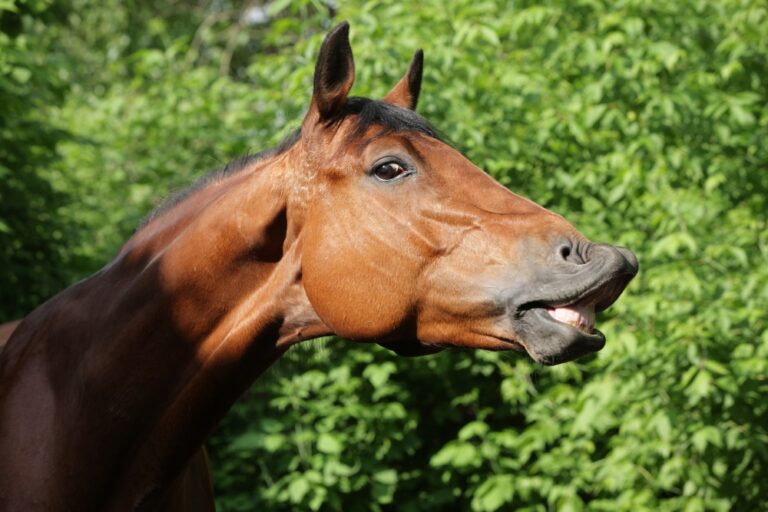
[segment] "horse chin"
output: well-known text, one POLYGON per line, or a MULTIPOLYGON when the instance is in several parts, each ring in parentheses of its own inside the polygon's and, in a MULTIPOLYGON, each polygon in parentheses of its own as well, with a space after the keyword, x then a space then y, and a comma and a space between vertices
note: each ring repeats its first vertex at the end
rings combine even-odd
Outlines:
POLYGON ((415 340, 396 340, 394 341, 379 342, 378 344, 392 351, 401 356, 408 357, 415 357, 433 354, 444 350, 444 348, 432 345, 427 345, 415 340))
POLYGON ((570 325, 557 321, 543 309, 539 308, 529 309, 520 319, 518 327, 526 350, 530 357, 541 364, 550 365, 555 365, 574 360, 587 354, 601 350, 605 344, 605 335, 595 328, 590 332, 586 332, 570 325))

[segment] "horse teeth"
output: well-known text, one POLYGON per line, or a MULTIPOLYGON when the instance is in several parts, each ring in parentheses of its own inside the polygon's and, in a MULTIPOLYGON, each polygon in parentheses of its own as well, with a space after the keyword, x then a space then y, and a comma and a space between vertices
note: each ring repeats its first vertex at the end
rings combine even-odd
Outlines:
POLYGON ((555 319, 563 323, 570 325, 583 332, 591 335, 593 331, 595 316, 594 304, 583 305, 577 304, 573 305, 547 308, 547 312, 555 319))

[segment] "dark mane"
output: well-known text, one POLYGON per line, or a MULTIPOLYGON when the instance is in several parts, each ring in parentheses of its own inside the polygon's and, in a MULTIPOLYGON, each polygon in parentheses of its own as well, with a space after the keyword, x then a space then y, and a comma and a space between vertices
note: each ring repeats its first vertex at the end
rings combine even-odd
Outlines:
POLYGON ((350 97, 345 107, 345 115, 357 115, 356 126, 352 136, 360 136, 372 126, 379 126, 386 132, 417 132, 439 140, 443 140, 441 134, 425 119, 414 111, 387 103, 383 101, 360 97, 350 97))
MULTIPOLYGON (((380 127, 383 133, 398 132, 417 132, 439 140, 444 140, 437 130, 416 112, 381 101, 360 97, 350 97, 340 121, 351 115, 356 115, 355 126, 351 138, 359 137, 370 128, 374 126, 380 127)), ((301 130, 297 129, 290 133, 275 147, 255 154, 238 157, 220 168, 210 172, 189 186, 172 194, 140 222, 139 229, 186 199, 195 192, 218 180, 236 173, 261 160, 282 154, 296 144, 301 136, 301 130)))

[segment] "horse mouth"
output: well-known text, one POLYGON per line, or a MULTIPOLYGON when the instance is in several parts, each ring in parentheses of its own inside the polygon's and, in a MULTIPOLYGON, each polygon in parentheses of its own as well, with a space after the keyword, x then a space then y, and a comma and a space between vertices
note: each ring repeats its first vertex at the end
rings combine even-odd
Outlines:
POLYGON ((567 299, 554 299, 533 301, 522 306, 520 310, 540 309, 545 310, 553 320, 572 326, 586 334, 592 334, 594 330, 595 314, 607 309, 616 301, 630 281, 632 276, 617 276, 602 282, 594 283, 586 292, 578 292, 567 299))
POLYGON ((594 329, 595 311, 594 304, 579 301, 575 304, 557 307, 548 307, 546 310, 549 315, 556 320, 572 326, 585 334, 592 334, 594 329))
POLYGON ((600 279, 584 289, 576 289, 571 293, 565 293, 558 296, 540 299, 523 304, 518 309, 516 317, 522 345, 533 359, 543 364, 552 365, 572 360, 588 353, 599 351, 605 344, 605 335, 594 327, 596 314, 605 310, 617 300, 635 274, 620 274, 600 279))

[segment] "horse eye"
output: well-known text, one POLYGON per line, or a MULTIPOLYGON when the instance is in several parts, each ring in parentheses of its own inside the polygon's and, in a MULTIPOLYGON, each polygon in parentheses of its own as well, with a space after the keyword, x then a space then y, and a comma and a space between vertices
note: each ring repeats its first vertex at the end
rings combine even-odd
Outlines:
POLYGON ((375 167, 372 174, 378 179, 382 181, 390 181, 398 177, 407 173, 407 171, 403 166, 396 162, 386 162, 375 167))

